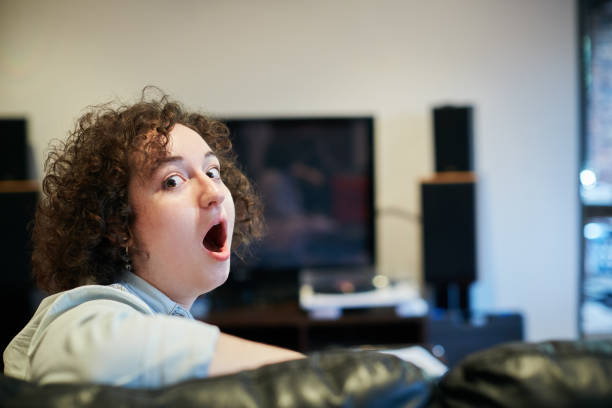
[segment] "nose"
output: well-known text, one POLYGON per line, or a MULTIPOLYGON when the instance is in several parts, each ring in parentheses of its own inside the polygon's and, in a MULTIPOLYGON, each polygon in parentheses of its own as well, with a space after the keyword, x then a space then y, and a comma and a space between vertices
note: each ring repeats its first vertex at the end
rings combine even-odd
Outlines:
POLYGON ((208 177, 206 174, 202 174, 199 178, 200 180, 199 205, 203 208, 208 208, 212 206, 218 206, 222 204, 225 198, 224 187, 222 183, 218 180, 213 179, 208 177))

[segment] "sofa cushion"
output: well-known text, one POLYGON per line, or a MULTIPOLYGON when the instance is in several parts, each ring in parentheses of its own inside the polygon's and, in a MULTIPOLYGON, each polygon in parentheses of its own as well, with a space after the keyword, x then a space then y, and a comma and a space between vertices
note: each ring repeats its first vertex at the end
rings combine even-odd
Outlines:
POLYGON ((41 407, 158 407, 165 406, 188 407, 415 407, 424 406, 429 399, 431 385, 418 367, 392 356, 371 352, 336 351, 312 354, 306 359, 270 365, 232 375, 189 381, 154 390, 143 390, 91 384, 52 384, 41 386, 3 376, 0 386, 0 407, 41 407))
POLYGON ((468 356, 447 374, 439 383, 432 406, 441 406, 452 408, 481 406, 494 407, 612 407, 612 340, 602 341, 583 341, 572 342, 553 341, 533 344, 523 343, 511 343, 491 348, 468 356))

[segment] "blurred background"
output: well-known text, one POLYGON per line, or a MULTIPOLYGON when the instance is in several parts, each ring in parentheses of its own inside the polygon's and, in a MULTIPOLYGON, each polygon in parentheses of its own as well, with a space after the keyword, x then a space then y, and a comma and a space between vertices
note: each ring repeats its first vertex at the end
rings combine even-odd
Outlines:
POLYGON ((578 188, 580 148, 579 102, 578 7, 574 0, 550 0, 308 1, 171 1, 0 0, 0 116, 27 118, 27 134, 33 160, 27 178, 41 181, 46 148, 51 140, 64 138, 86 106, 112 100, 135 101, 144 85, 156 85, 187 106, 222 117, 327 116, 357 115, 374 116, 375 156, 377 270, 392 277, 422 282, 422 250, 419 181, 434 172, 431 108, 442 104, 473 105, 474 169, 479 178, 476 196, 478 281, 472 289, 472 306, 492 311, 517 311, 523 314, 526 340, 578 337, 582 232, 578 188), (397 217, 384 209, 395 209, 415 217, 397 217))

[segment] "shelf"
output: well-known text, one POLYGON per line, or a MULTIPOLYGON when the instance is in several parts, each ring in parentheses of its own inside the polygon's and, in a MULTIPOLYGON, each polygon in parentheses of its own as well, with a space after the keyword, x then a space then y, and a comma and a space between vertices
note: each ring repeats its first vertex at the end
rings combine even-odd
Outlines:
POLYGON ((39 183, 34 180, 2 180, 0 183, 0 193, 13 193, 34 192, 38 192, 40 188, 39 183))
POLYGON ((473 172, 450 172, 439 172, 428 178, 421 179, 421 183, 426 184, 454 184, 471 183, 475 183, 477 180, 476 174, 473 172))
POLYGON ((397 316, 392 308, 379 308, 347 313, 336 319, 313 319, 299 307, 298 302, 286 302, 280 304, 243 307, 213 313, 203 320, 217 326, 224 332, 249 339, 305 352, 313 351, 333 347, 343 347, 363 345, 418 344, 424 341, 424 318, 418 317, 402 318, 397 316))

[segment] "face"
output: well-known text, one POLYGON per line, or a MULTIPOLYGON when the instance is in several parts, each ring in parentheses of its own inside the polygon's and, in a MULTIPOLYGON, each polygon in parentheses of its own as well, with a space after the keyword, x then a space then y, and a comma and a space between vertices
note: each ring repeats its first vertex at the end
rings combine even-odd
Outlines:
POLYGON ((139 249, 131 256, 134 272, 156 287, 177 303, 189 308, 196 297, 221 285, 227 278, 229 272, 230 250, 235 214, 234 205, 230 192, 221 180, 220 163, 208 145, 198 133, 183 125, 177 123, 170 132, 168 147, 169 155, 153 173, 152 177, 132 177, 129 187, 129 197, 136 216, 132 228, 133 240, 131 244, 139 249))

